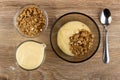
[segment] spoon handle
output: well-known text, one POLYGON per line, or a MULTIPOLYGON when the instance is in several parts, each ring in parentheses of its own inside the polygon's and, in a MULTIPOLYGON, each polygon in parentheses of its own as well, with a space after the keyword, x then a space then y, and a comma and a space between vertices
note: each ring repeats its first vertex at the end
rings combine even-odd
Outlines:
POLYGON ((104 50, 103 59, 104 63, 107 63, 105 64, 109 63, 110 59, 109 56, 108 43, 108 33, 107 28, 104 24, 105 28, 105 32, 104 41, 104 50))

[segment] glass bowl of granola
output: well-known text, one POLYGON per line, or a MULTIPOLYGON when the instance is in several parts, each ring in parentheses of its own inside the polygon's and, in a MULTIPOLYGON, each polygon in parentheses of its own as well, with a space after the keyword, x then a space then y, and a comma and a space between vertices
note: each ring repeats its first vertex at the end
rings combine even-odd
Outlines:
POLYGON ((89 59, 95 54, 98 49, 100 42, 100 31, 98 26, 94 20, 89 16, 85 14, 77 12, 71 12, 66 14, 65 14, 58 18, 54 23, 51 30, 50 36, 50 40, 53 51, 57 54, 57 56, 61 58, 66 61, 70 62, 75 63, 83 62, 89 59))
POLYGON ((20 33, 25 36, 28 37, 36 37, 37 36, 47 28, 48 24, 48 16, 45 10, 44 9, 39 7, 40 6, 34 5, 27 5, 23 6, 19 9, 14 18, 14 24, 16 28, 19 32, 20 33))

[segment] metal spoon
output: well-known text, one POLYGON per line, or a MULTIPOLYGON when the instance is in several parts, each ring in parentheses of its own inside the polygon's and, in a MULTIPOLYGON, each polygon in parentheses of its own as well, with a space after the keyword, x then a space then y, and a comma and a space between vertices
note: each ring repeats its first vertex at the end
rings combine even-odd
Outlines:
POLYGON ((110 60, 109 55, 108 42, 108 26, 111 22, 112 20, 111 13, 109 9, 104 9, 104 11, 103 9, 100 17, 100 20, 103 25, 105 30, 104 39, 104 44, 103 49, 104 47, 103 59, 104 63, 107 63, 105 64, 109 63, 110 60))

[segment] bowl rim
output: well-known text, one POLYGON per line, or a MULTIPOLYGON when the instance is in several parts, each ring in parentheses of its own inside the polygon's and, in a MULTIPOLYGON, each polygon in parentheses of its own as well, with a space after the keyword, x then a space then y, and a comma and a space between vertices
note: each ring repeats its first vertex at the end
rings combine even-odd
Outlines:
POLYGON ((51 28, 50 35, 50 43, 53 50, 57 56, 65 61, 72 63, 79 63, 84 62, 88 60, 94 56, 98 49, 100 45, 101 35, 100 34, 100 30, 96 22, 89 16, 83 13, 77 12, 71 12, 64 14, 57 19, 56 19, 51 28), (53 29, 56 23, 63 17, 67 15, 71 15, 69 14, 79 14, 85 16, 91 20, 96 26, 98 31, 99 37, 99 39, 98 44, 96 49, 91 56, 86 59, 85 59, 81 61, 71 61, 66 59, 62 57, 57 53, 53 47, 52 42, 52 37, 51 39, 53 29))

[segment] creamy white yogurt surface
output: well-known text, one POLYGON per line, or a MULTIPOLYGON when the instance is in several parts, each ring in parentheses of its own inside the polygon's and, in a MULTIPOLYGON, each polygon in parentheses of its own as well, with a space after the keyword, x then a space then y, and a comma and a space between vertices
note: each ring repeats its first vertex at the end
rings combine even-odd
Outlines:
POLYGON ((22 68, 30 70, 28 69, 34 69, 38 67, 38 65, 39 67, 42 62, 43 62, 44 56, 44 50, 46 45, 45 44, 41 44, 33 41, 29 41, 22 43, 18 48, 16 52, 16 58, 17 62, 22 68))
POLYGON ((74 56, 74 54, 72 54, 71 50, 70 52, 70 48, 69 41, 70 43, 69 37, 78 32, 82 29, 84 29, 90 31, 90 30, 87 25, 86 25, 83 23, 79 21, 71 21, 67 23, 62 26, 58 32, 57 37, 57 43, 60 49, 66 54, 72 56, 74 56))

